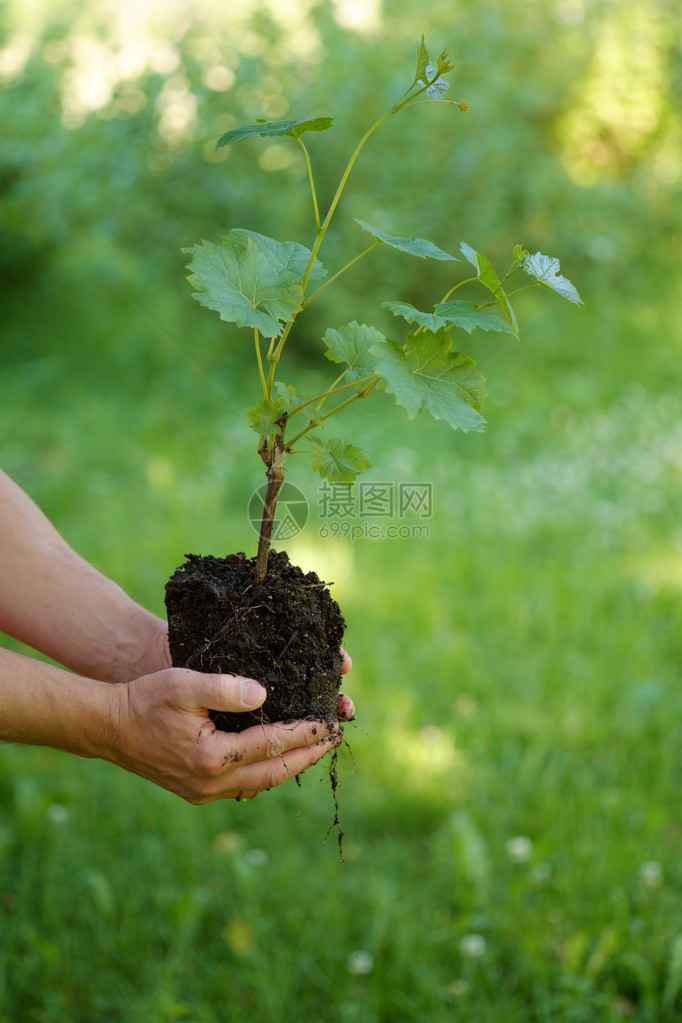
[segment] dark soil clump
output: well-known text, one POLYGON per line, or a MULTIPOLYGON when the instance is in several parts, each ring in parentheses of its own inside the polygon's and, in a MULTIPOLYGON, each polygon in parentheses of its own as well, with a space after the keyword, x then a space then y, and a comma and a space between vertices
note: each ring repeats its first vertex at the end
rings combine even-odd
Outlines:
POLYGON ((290 563, 286 553, 270 551, 267 575, 263 583, 256 585, 253 580, 254 558, 248 560, 242 552, 222 558, 187 555, 187 562, 176 571, 165 587, 172 665, 210 673, 232 673, 256 679, 268 689, 265 703, 256 711, 239 714, 215 711, 210 714, 217 727, 225 731, 239 732, 258 723, 307 719, 325 720, 331 724, 337 720, 337 698, 341 681, 341 648, 345 622, 326 585, 314 572, 305 573, 290 563))

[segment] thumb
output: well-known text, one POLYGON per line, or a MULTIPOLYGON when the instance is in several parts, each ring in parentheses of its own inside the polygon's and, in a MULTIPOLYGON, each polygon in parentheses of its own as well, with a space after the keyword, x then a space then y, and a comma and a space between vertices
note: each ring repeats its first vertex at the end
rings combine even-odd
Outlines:
POLYGON ((198 706, 204 709, 239 713, 256 709, 264 702, 268 691, 255 680, 239 676, 226 674, 208 674, 191 672, 192 677, 191 696, 198 706))

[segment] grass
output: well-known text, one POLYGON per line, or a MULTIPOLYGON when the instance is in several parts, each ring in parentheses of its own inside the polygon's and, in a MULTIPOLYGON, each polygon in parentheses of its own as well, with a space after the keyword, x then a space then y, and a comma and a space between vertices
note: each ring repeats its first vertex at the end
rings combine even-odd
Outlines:
MULTIPOLYGON (((358 720, 340 767, 346 863, 340 864, 334 834, 322 844, 334 811, 324 769, 248 804, 224 803, 196 808, 107 765, 44 750, 0 747, 0 1018, 34 1023, 149 1020, 153 1023, 235 1023, 448 1021, 588 1023, 675 1020, 682 1014, 682 874, 679 857, 682 544, 679 523, 680 400, 670 373, 673 323, 632 293, 621 308, 599 313, 595 296, 583 312, 547 310, 522 345, 490 363, 489 433, 455 438, 441 424, 402 421, 387 396, 359 411, 352 428, 374 463, 371 479, 433 482, 434 504, 430 540, 320 540, 317 517, 291 545, 292 557, 331 580, 347 617, 358 720), (652 351, 641 360, 644 322, 652 351)), ((188 550, 218 554, 255 546, 245 508, 260 473, 247 429, 234 430, 234 411, 149 332, 148 381, 128 373, 135 354, 79 356, 77 342, 45 359, 18 360, 3 371, 0 413, 7 469, 35 496, 73 545, 148 606, 161 611, 163 583, 188 550)), ((241 393, 241 378, 227 379, 216 353, 207 369, 232 394, 241 393)), ((315 485, 297 464, 292 475, 316 505, 315 485)))

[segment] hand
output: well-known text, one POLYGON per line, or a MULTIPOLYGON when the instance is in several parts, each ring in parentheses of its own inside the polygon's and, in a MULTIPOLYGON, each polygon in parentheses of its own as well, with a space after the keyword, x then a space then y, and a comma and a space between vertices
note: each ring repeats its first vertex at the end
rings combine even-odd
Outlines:
MULTIPOLYGON (((143 670, 149 674, 171 667, 172 662, 169 650, 167 624, 160 619, 155 619, 156 628, 151 630, 149 640, 142 663, 144 664, 143 670)), ((340 692, 337 703, 337 713, 340 721, 349 721, 353 719, 355 714, 355 708, 352 699, 340 692)), ((341 670, 343 674, 347 674, 352 668, 352 660, 348 653, 342 649, 343 662, 341 670)))
MULTIPOLYGON (((100 755, 180 796, 195 805, 223 798, 251 798, 303 772, 343 740, 341 729, 322 722, 302 722, 257 725, 238 733, 218 731, 208 714, 208 709, 239 712, 256 709, 265 701, 266 690, 255 681, 231 675, 210 675, 179 668, 166 668, 126 683, 111 686, 113 706, 107 752, 100 755)), ((339 697, 344 719, 354 708, 348 697, 339 697)), ((344 658, 344 671, 350 670, 350 658, 344 658)))

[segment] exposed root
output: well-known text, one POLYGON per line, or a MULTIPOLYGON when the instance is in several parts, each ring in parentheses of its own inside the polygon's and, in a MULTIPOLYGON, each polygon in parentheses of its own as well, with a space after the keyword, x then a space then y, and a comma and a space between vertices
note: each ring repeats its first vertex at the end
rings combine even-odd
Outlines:
MULTIPOLYGON (((333 798, 335 815, 334 819, 327 832, 324 840, 325 844, 329 836, 335 827, 338 828, 338 839, 340 862, 345 863, 343 852, 343 844, 344 832, 341 825, 338 792, 340 785, 337 771, 339 747, 336 747, 331 756, 329 767, 329 776, 333 798)), ((347 746, 352 757, 352 752, 348 743, 344 740, 343 745, 347 746)), ((352 762, 355 764, 354 757, 352 762)))

